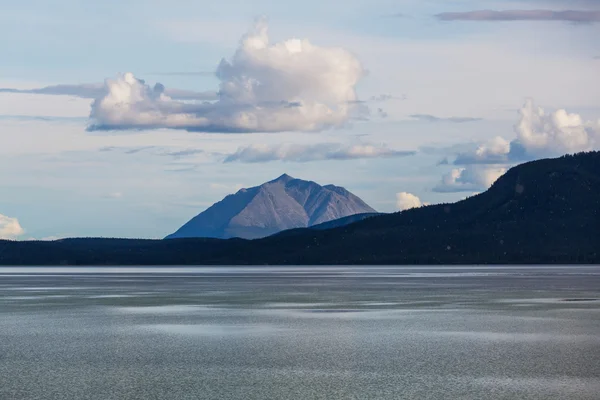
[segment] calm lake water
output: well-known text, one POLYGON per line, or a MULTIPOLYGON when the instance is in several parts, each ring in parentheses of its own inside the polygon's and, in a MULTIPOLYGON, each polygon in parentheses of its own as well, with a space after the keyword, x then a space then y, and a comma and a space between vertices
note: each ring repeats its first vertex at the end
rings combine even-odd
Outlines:
POLYGON ((0 399, 441 399, 600 399, 600 267, 564 267, 355 267, 301 268, 282 267, 180 268, 0 268, 0 399))

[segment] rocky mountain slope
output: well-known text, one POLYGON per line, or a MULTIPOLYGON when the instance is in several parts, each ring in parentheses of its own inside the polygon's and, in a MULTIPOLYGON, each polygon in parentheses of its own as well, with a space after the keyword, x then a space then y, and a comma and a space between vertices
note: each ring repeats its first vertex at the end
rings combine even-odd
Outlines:
POLYGON ((332 185, 322 186, 314 182, 297 179, 285 174, 276 179, 256 187, 240 190, 236 193, 228 196, 195 217, 166 239, 171 239, 188 237, 227 238, 237 237, 249 239, 262 238, 287 229, 309 227, 353 215, 376 212, 359 198, 345 189, 332 185))

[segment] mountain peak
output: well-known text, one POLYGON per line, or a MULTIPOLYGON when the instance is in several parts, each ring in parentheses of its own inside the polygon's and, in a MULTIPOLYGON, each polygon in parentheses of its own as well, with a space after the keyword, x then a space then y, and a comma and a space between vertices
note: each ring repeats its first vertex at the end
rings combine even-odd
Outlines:
POLYGON ((290 181, 296 179, 285 173, 283 174, 277 178, 269 182, 282 182, 286 183, 290 181))
POLYGON ((228 196, 195 217, 167 238, 188 237, 204 237, 223 238, 238 237, 250 239, 264 237, 287 229, 308 227, 318 224, 357 214, 371 213, 376 212, 359 198, 341 187, 330 185, 323 187, 314 182, 297 179, 287 174, 283 175, 262 185, 247 189, 228 196))

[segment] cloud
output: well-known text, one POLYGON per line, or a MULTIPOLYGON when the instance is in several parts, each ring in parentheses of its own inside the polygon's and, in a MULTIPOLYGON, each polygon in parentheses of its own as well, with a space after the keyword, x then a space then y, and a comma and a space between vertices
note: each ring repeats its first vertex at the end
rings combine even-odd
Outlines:
POLYGON ((418 147, 419 152, 424 154, 431 155, 439 155, 456 154, 473 150, 478 145, 475 143, 470 143, 458 143, 450 145, 427 145, 418 147))
POLYGON ((224 154, 215 152, 208 152, 202 149, 190 148, 165 147, 159 146, 141 146, 127 147, 105 146, 106 147, 101 147, 96 151, 103 153, 110 152, 114 152, 126 155, 132 155, 140 153, 149 153, 154 155, 174 157, 174 159, 180 159, 186 157, 200 154, 204 154, 221 158, 224 154))
POLYGON ((473 122, 482 120, 481 118, 461 117, 446 117, 448 118, 434 116, 429 114, 413 114, 409 117, 423 121, 430 122, 445 122, 462 123, 473 122))
POLYGON ((485 164, 500 164, 507 163, 511 145, 509 141, 501 137, 495 137, 487 142, 478 146, 475 150, 471 152, 459 153, 454 163, 456 165, 485 164))
POLYGON ((449 161, 448 157, 445 157, 439 161, 438 162, 436 165, 438 166, 445 165, 449 165, 450 162, 449 161))
POLYGON ((400 96, 395 96, 388 94, 381 94, 379 95, 370 97, 369 100, 373 102, 386 102, 392 100, 406 100, 408 96, 404 94, 400 96))
POLYGON ((382 95, 372 96, 370 99, 371 101, 376 102, 385 102, 390 100, 394 98, 394 96, 387 94, 380 94, 382 95))
POLYGON ((413 194, 406 192, 401 192, 396 194, 396 204, 399 210, 401 211, 420 207, 424 205, 420 199, 420 198, 413 194))
POLYGON ((176 71, 172 72, 157 72, 151 73, 148 75, 163 76, 214 76, 216 72, 212 71, 205 71, 189 72, 176 71))
POLYGON ((566 10, 562 11, 546 10, 507 10, 503 11, 485 10, 474 10, 476 11, 458 12, 448 12, 437 14, 436 17, 443 21, 563 21, 581 23, 591 23, 600 22, 600 12, 587 10, 566 10))
MULTIPOLYGON (((88 99, 96 99, 107 95, 108 94, 106 85, 100 84, 77 84, 73 85, 67 84, 61 84, 59 85, 47 86, 42 88, 26 89, 0 88, 0 93, 40 94, 41 95, 61 95, 70 96, 88 99)), ((215 100, 217 97, 217 93, 213 91, 203 92, 199 92, 177 89, 164 89, 165 95, 175 100, 197 100, 202 101, 215 100)))
POLYGON ((107 198, 115 199, 119 199, 123 197, 123 193, 121 192, 113 192, 106 195, 107 198))
POLYGON ((75 117, 53 116, 45 116, 23 115, 0 115, 0 120, 30 121, 36 122, 38 121, 60 123, 77 123, 78 125, 87 121, 87 117, 75 117))
POLYGON ((600 149, 600 119, 595 122, 585 121, 579 114, 569 113, 563 109, 548 113, 543 109, 535 106, 534 102, 530 98, 520 110, 521 120, 515 127, 517 139, 512 142, 510 151, 513 156, 518 156, 521 148, 531 158, 562 155, 568 153, 600 149))
POLYGON ((384 16, 386 17, 393 18, 406 18, 410 17, 406 14, 398 12, 399 13, 395 13, 388 15, 384 16))
POLYGON ((568 153, 573 153, 600 149, 600 119, 596 122, 586 121, 578 114, 569 113, 563 109, 547 112, 543 109, 535 106, 534 101, 529 98, 519 112, 520 118, 514 129, 516 137, 511 141, 501 137, 496 137, 471 150, 458 152, 454 164, 465 167, 451 170, 433 190, 437 192, 456 192, 485 190, 511 166, 519 162, 558 156, 568 153))
POLYGON ((503 167, 475 165, 472 165, 465 168, 452 169, 449 173, 443 176, 441 182, 433 188, 433 191, 443 193, 468 192, 474 192, 484 190, 488 188, 501 176, 505 173, 507 169, 503 167))
POLYGON ((529 99, 519 111, 520 120, 514 127, 516 138, 511 141, 498 137, 480 145, 476 150, 459 153, 454 164, 459 165, 484 164, 508 164, 518 162, 558 156, 568 153, 573 153, 600 149, 600 119, 596 122, 586 121, 578 114, 570 113, 563 109, 547 112, 543 109, 535 106, 533 100, 529 99))
POLYGON ((25 233, 24 229, 21 226, 18 219, 9 217, 4 215, 0 214, 0 239, 15 239, 25 233))
POLYGON ((24 89, 0 88, 0 93, 10 93, 33 94, 56 95, 63 95, 76 97, 93 99, 104 95, 104 89, 102 85, 98 84, 81 84, 77 85, 62 84, 58 85, 48 86, 40 88, 24 89))
POLYGON ((193 101, 209 101, 214 100, 218 98, 218 93, 214 91, 197 92, 195 91, 186 90, 171 88, 164 88, 164 94, 174 100, 193 101))
POLYGON ((154 146, 139 146, 141 147, 132 148, 125 151, 125 154, 136 154, 142 152, 146 150, 154 149, 156 147, 154 146))
POLYGON ((157 146, 145 146, 123 147, 109 146, 105 146, 98 149, 99 152, 116 152, 118 151, 124 154, 131 155, 143 152, 149 150, 157 149, 157 146))
POLYGON ((355 56, 342 48, 314 46, 308 40, 292 39, 278 43, 270 44, 267 23, 260 19, 242 39, 239 46, 231 60, 222 60, 216 71, 220 84, 217 101, 200 104, 192 104, 175 101, 160 83, 151 87, 130 72, 105 81, 105 95, 96 99, 92 105, 90 130, 111 130, 167 128, 206 132, 260 132, 315 131, 344 125, 360 107, 356 103, 355 86, 366 72, 355 56))
POLYGON ((204 150, 198 149, 182 149, 184 150, 171 151, 163 153, 163 155, 171 156, 175 158, 180 158, 188 156, 200 154, 204 154, 205 152, 204 150))
POLYGON ((274 161, 308 162, 312 161, 333 160, 344 160, 370 158, 399 157, 414 155, 414 151, 401 151, 390 149, 384 146, 366 145, 345 145, 334 143, 322 143, 320 144, 307 145, 295 144, 271 145, 253 145, 239 148, 235 153, 228 155, 224 162, 260 163, 274 161))

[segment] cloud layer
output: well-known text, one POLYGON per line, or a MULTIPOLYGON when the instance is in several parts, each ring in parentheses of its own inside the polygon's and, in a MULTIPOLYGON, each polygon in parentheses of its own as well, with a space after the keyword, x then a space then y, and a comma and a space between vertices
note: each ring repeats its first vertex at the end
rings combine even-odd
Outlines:
MULTIPOLYGON (((70 96, 88 99, 96 99, 107 95, 107 85, 99 84, 59 84, 40 88, 26 89, 0 88, 0 93, 13 93, 30 94, 53 95, 61 95, 70 96)), ((177 89, 168 89, 164 88, 164 94, 175 100, 214 100, 218 97, 216 92, 200 92, 177 89)))
POLYGON ((264 163, 262 162, 280 161, 303 162, 329 160, 343 160, 369 158, 400 157, 414 155, 414 151, 400 151, 391 149, 384 146, 366 145, 346 145, 335 143, 323 143, 319 144, 306 145, 296 144, 270 145, 252 145, 240 148, 234 153, 228 156, 224 162, 264 163))
POLYGON ((444 122, 463 123, 480 121, 482 118, 462 117, 438 117, 433 115, 427 114, 413 114, 409 117, 423 121, 430 122, 444 122))
POLYGON ((259 132, 314 131, 341 126, 349 120, 353 112, 360 108, 356 100, 355 86, 365 73, 359 61, 349 52, 341 48, 316 47, 307 40, 293 39, 273 44, 269 42, 267 22, 260 20, 242 39, 240 45, 231 60, 222 60, 215 73, 221 82, 217 102, 194 104, 175 101, 160 83, 152 87, 129 73, 105 81, 105 95, 96 99, 92 105, 90 130, 169 128, 211 132, 259 132))
POLYGON ((506 10, 502 11, 486 10, 475 10, 466 12, 449 12, 437 14, 437 18, 444 21, 563 21, 581 23, 591 23, 600 22, 600 11, 574 10, 555 11, 551 10, 506 10))
POLYGON ((398 210, 402 211, 423 206, 424 204, 420 199, 420 198, 413 194, 406 192, 401 192, 396 194, 396 203, 398 210))
POLYGON ((19 222, 16 218, 13 218, 0 214, 0 239, 15 239, 25 233, 24 229, 21 226, 19 222))

